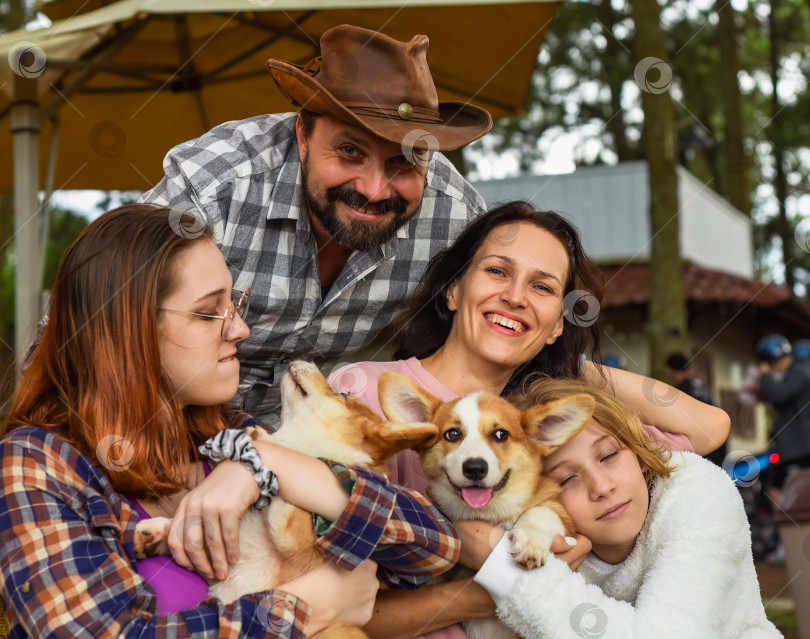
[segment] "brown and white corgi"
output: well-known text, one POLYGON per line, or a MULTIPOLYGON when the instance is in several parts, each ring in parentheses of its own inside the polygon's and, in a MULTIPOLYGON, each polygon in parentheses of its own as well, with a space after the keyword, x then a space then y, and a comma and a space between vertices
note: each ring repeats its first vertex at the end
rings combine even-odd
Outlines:
MULTIPOLYGON (((275 443, 311 456, 387 472, 384 461, 400 450, 411 447, 436 436, 438 430, 431 423, 401 424, 394 418, 386 422, 357 400, 335 394, 314 364, 295 360, 281 381, 282 411, 280 428, 273 435, 262 429, 253 429, 253 439, 266 438, 275 443)), ((242 518, 239 532, 240 558, 237 564, 230 567, 226 580, 212 582, 209 593, 227 604, 243 595, 269 590, 309 572, 326 561, 317 549, 311 514, 275 497, 267 508, 260 511, 249 509, 242 518)), ((153 518, 138 522, 136 529, 136 554, 168 554, 166 540, 172 520, 167 518, 153 518)), ((360 629, 332 626, 317 636, 349 639, 367 637, 360 629)))
MULTIPOLYGON (((480 520, 502 525, 509 531, 512 555, 516 563, 527 569, 543 565, 555 535, 566 535, 572 532, 571 520, 557 499, 561 487, 556 482, 541 475, 543 458, 580 431, 593 414, 594 400, 585 394, 576 395, 520 412, 505 399, 482 392, 476 393, 445 403, 402 376, 385 373, 379 379, 381 405, 386 415, 398 422, 431 422, 439 428, 436 438, 417 448, 423 470, 429 482, 431 496, 443 512, 454 520, 480 520)), ((494 618, 468 620, 462 625, 471 639, 511 638, 517 636, 494 618)))

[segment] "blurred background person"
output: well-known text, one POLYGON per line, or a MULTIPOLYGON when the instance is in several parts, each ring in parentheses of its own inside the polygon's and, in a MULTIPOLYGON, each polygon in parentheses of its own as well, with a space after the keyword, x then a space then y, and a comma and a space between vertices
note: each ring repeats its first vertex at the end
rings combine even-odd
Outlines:
MULTIPOLYGON (((672 353, 666 361, 667 372, 674 381, 674 386, 679 390, 698 400, 707 404, 714 405, 709 389, 700 378, 694 375, 690 360, 682 353, 672 353)), ((726 443, 724 442, 718 449, 704 456, 709 460, 721 467, 726 454, 726 443)))
POLYGON ((786 338, 780 335, 772 334, 764 337, 757 343, 756 350, 760 370, 759 389, 761 398, 772 405, 776 413, 772 435, 780 460, 765 470, 762 480, 770 496, 778 503, 781 488, 788 473, 798 467, 810 467, 810 341, 797 340, 798 357, 794 357, 794 349, 786 338))

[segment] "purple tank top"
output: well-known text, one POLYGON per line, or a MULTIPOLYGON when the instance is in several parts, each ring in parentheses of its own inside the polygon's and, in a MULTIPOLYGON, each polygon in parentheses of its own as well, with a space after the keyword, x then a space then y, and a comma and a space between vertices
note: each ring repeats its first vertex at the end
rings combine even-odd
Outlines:
MULTIPOLYGON (((171 614, 196 607, 208 597, 208 584, 204 578, 195 572, 190 571, 176 563, 171 556, 156 556, 137 560, 136 565, 137 572, 149 585, 156 594, 158 614, 171 614)), ((130 501, 132 505, 138 514, 140 520, 152 518, 135 499, 130 501)), ((203 461, 205 476, 210 473, 210 469, 205 461, 203 461)))

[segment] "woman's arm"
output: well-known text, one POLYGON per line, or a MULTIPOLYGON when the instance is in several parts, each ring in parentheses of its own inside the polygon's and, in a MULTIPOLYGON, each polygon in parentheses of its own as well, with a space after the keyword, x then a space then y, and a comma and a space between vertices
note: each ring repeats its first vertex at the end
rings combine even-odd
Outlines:
MULTIPOLYGON (((490 596, 469 579, 426 586, 414 592, 381 591, 378 595, 371 622, 363 629, 374 639, 404 639, 474 618, 494 616, 495 608, 490 596)), ((462 521, 456 523, 461 540, 459 563, 474 570, 479 569, 505 532, 502 528, 482 521, 462 521)), ((552 546, 552 552, 574 570, 580 565, 592 547, 584 536, 576 535, 577 544, 572 547, 559 536, 552 546)))
POLYGON ((345 467, 339 464, 332 464, 332 468, 350 495, 349 503, 337 521, 331 522, 316 519, 316 532, 320 536, 317 543, 326 557, 347 569, 369 557, 379 564, 378 576, 386 587, 398 589, 413 589, 425 585, 434 577, 447 571, 456 564, 460 547, 458 533, 453 523, 420 494, 388 481, 382 474, 362 468, 345 467))
POLYGON ((371 639, 408 639, 431 631, 448 627, 468 619, 495 616, 495 607, 490 595, 470 578, 425 586, 415 591, 379 591, 371 620, 363 629, 371 639))
POLYGON ((586 361, 582 370, 582 376, 586 382, 613 394, 626 403, 637 412, 644 423, 652 425, 664 431, 687 435, 696 453, 705 455, 719 448, 727 438, 730 430, 730 420, 727 413, 720 408, 701 402, 663 382, 627 371, 608 367, 601 367, 602 376, 599 365, 586 361))
MULTIPOLYGON (((183 498, 175 511, 169 536, 169 547, 176 562, 189 570, 196 570, 208 578, 224 579, 227 575, 228 565, 236 563, 239 557, 239 523, 243 514, 259 498, 259 487, 250 471, 242 463, 227 460, 219 463, 203 481, 183 498), (199 526, 201 521, 206 543, 195 540, 194 528, 199 526)), ((320 460, 265 442, 255 442, 264 466, 272 469, 278 481, 279 496, 292 504, 330 519, 337 519, 349 503, 349 497, 330 468, 320 460)))

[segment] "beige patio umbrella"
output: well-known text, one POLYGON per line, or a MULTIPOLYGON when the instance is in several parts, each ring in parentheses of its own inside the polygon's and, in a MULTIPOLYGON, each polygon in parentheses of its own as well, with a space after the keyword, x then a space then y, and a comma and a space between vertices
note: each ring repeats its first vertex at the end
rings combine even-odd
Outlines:
POLYGON ((0 190, 15 192, 16 296, 17 350, 27 343, 40 312, 38 301, 48 217, 39 212, 37 189, 148 189, 162 177, 162 158, 173 145, 196 137, 218 123, 264 113, 292 110, 270 79, 264 64, 270 56, 303 64, 317 55, 320 34, 338 24, 349 23, 380 31, 403 41, 418 33, 430 36, 428 60, 441 100, 468 100, 489 110, 495 118, 519 114, 524 108, 539 47, 558 5, 554 2, 397 0, 123 0, 109 4, 91 0, 98 8, 82 13, 88 3, 71 0, 59 0, 40 7, 58 21, 38 31, 17 31, 0 37, 0 190))

